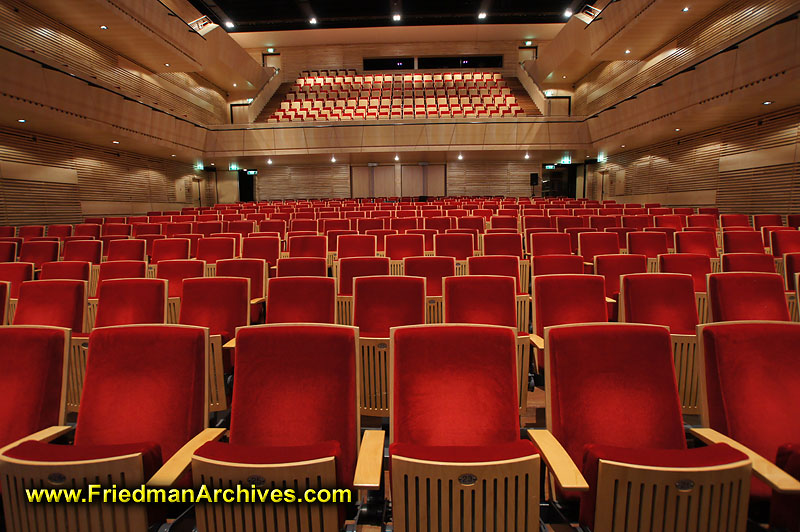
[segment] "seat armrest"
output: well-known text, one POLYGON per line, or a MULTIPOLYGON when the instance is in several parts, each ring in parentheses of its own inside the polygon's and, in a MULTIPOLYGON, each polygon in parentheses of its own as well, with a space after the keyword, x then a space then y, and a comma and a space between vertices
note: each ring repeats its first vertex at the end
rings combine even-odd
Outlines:
POLYGON ((589 486, 576 465, 565 450, 550 431, 542 429, 529 429, 527 432, 529 437, 538 448, 545 462, 555 478, 559 486, 566 491, 588 491, 589 486))
POLYGON ((26 441, 37 441, 46 443, 54 440, 74 430, 73 426, 63 425, 65 426, 52 426, 42 430, 19 439, 0 448, 0 455, 4 454, 8 450, 26 441))
POLYGON ((736 441, 713 429, 707 428, 691 428, 690 431, 702 441, 707 444, 714 443, 724 443, 746 455, 750 458, 755 476, 766 483, 776 491, 781 493, 800 494, 800 480, 796 479, 762 456, 736 441))
POLYGON ((222 428, 206 428, 181 448, 148 480, 147 485, 150 487, 157 487, 164 488, 172 486, 190 467, 192 456, 197 449, 207 442, 218 440, 224 435, 226 429, 222 428))
POLYGON ((254 298, 250 300, 250 303, 253 304, 258 304, 262 303, 266 301, 266 298, 264 297, 260 297, 258 298, 254 298))
POLYGON ((354 476, 354 487, 365 489, 378 489, 381 483, 383 472, 383 455, 385 436, 384 430, 366 430, 363 435, 360 448, 354 476))
POLYGON ((606 303, 615 303, 617 302, 614 298, 606 297, 605 298, 606 303))
POLYGON ((544 350, 544 340, 541 336, 534 334, 530 334, 529 336, 532 343, 534 347, 540 350, 544 350))
POLYGON ((594 262, 588 262, 584 261, 583 264, 585 266, 589 266, 593 267, 594 266, 594 262))
POLYGON ((236 340, 237 339, 233 338, 227 342, 223 345, 223 348, 235 348, 236 346, 236 340))

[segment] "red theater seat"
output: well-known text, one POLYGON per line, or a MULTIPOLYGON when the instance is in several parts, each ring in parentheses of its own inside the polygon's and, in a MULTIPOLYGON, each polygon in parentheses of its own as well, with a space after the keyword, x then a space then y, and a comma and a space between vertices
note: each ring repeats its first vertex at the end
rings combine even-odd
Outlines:
POLYGON ((707 443, 733 441, 746 446, 748 454, 753 454, 754 477, 750 485, 751 502, 765 502, 771 498, 769 523, 772 530, 800 530, 800 514, 797 510, 800 503, 800 471, 796 468, 800 438, 800 424, 795 410, 787 406, 800 403, 800 367, 796 362, 797 346, 800 342, 800 325, 794 323, 762 322, 755 323, 721 323, 704 325, 699 331, 703 348, 700 358, 705 377, 704 386, 707 407, 703 412, 703 429, 693 429, 694 433, 707 443), (790 474, 781 471, 771 464, 775 464, 790 474))
POLYGON ((759 232, 751 231, 723 231, 722 237, 723 241, 723 253, 764 253, 765 251, 762 236, 759 232))
POLYGON ((335 323, 336 292, 334 279, 320 276, 316 277, 306 277, 297 276, 273 278, 268 281, 266 312, 266 323, 335 323))
POLYGON ((43 241, 24 241, 20 249, 19 256, 20 262, 34 263, 34 270, 40 270, 42 263, 56 261, 59 259, 59 242, 43 241))
POLYGON ((538 528, 539 460, 536 448, 530 442, 520 440, 517 397, 514 392, 517 385, 516 335, 513 328, 472 325, 424 325, 394 328, 392 332, 392 442, 389 448, 395 527, 399 530, 413 529, 409 517, 427 508, 428 496, 431 501, 443 500, 458 526, 472 526, 472 510, 489 515, 499 507, 517 517, 516 525, 527 530, 538 528), (472 497, 449 499, 449 478, 469 481, 472 497), (493 489, 494 482, 499 486, 515 486, 514 490, 493 489), (470 479, 494 479, 486 483, 470 479))
MULTIPOLYGON (((724 505, 730 495, 721 485, 738 485, 736 497, 746 497, 750 465, 745 455, 726 445, 719 445, 698 449, 687 449, 673 365, 673 354, 668 330, 661 326, 624 324, 586 324, 588 325, 551 327, 545 332, 546 354, 547 432, 531 431, 535 442, 544 441, 549 432, 562 445, 590 488, 580 494, 580 525, 595 530, 610 530, 613 522, 621 522, 646 510, 657 523, 673 519, 679 502, 691 506, 685 511, 697 513, 711 505, 724 505), (663 504, 651 505, 646 497, 613 497, 614 491, 621 483, 632 494, 652 489, 663 495, 663 504), (673 490, 677 478, 682 479, 687 487, 673 490), (685 490, 692 490, 696 497, 682 498, 685 490), (605 376, 601 385, 596 377, 601 374, 605 376), (617 415, 623 404, 625 415, 617 415)), ((729 529, 743 531, 747 512, 746 505, 732 505, 723 512, 725 521, 736 524, 729 529)), ((552 460, 545 451, 544 457, 550 465, 552 460)), ((564 488, 556 471, 556 481, 564 488)))
POLYGON ((227 277, 242 277, 250 280, 250 323, 260 323, 263 319, 263 312, 266 293, 266 284, 268 276, 268 271, 266 263, 263 259, 251 258, 238 258, 234 259, 224 259, 217 262, 216 276, 227 277))
POLYGON ((620 276, 633 273, 647 273, 647 259, 644 255, 628 254, 611 254, 609 255, 599 255, 595 257, 595 266, 594 270, 596 274, 601 275, 605 278, 605 285, 606 297, 610 298, 615 301, 608 301, 609 311, 609 321, 616 321, 618 315, 618 311, 620 276))
POLYGON ((760 320, 791 321, 786 299, 783 280, 780 275, 772 273, 734 272, 712 274, 708 276, 708 293, 710 316, 710 321, 760 320))
MULTIPOLYGON (((110 484, 132 489, 144 484, 166 488, 173 486, 186 470, 192 450, 206 441, 221 436, 223 429, 210 429, 198 436, 207 424, 205 397, 205 332, 202 328, 151 325, 131 327, 109 327, 93 331, 89 339, 89 353, 81 405, 72 445, 55 445, 46 441, 72 428, 54 427, 49 437, 36 437, 6 451, 0 459, 7 464, 14 460, 17 476, 38 484, 52 478, 53 462, 58 462, 58 472, 67 485, 85 490, 100 477, 110 484), (174 462, 161 469, 161 465, 174 455, 179 464, 174 462), (182 452, 177 452, 191 440, 193 444, 182 452)), ((64 506, 62 516, 67 521, 115 522, 130 530, 144 530, 163 521, 163 516, 157 511, 149 513, 146 505, 109 504, 64 506)), ((34 511, 27 503, 4 507, 11 522, 18 522, 34 511)), ((10 481, 5 466, 3 484, 17 491, 16 483, 10 481)), ((4 496, 18 497, 4 489, 4 496)))
POLYGON ((137 239, 125 239, 123 240, 115 240, 108 243, 107 258, 108 261, 144 261, 146 252, 145 240, 137 239))
POLYGON ((761 253, 727 253, 722 255, 721 268, 722 272, 753 272, 776 273, 775 261, 772 255, 761 253))
POLYGON ((49 280, 60 279, 90 281, 91 263, 84 261, 61 261, 59 262, 49 262, 43 264, 39 277, 40 280, 49 280))
POLYGON ((61 327, 70 329, 72 333, 85 333, 88 290, 86 281, 72 280, 39 280, 37 281, 26 281, 21 284, 18 296, 18 300, 13 320, 13 325, 36 325, 61 327))
POLYGON ((183 280, 188 278, 201 277, 205 275, 206 267, 205 262, 197 259, 170 259, 161 261, 155 266, 155 278, 167 280, 168 286, 168 300, 167 323, 178 323, 180 307, 180 302, 183 291, 183 280))

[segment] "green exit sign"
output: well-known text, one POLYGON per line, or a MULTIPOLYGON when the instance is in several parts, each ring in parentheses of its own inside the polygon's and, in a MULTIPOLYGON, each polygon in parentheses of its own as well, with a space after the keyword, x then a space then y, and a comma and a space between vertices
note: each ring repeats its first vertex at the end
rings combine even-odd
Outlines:
POLYGON ((553 170, 557 167, 553 164, 547 164, 546 166, 545 164, 545 169, 549 170, 553 170))
POLYGON ((232 171, 238 171, 239 169, 239 167, 237 163, 230 163, 229 166, 229 170, 232 171))

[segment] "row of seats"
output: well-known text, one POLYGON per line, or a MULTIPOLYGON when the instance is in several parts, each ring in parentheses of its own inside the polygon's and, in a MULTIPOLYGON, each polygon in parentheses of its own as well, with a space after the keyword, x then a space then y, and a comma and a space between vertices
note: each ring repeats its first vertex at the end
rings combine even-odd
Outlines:
POLYGON ((416 118, 515 116, 524 113, 499 73, 468 73, 450 74, 416 74, 412 75, 311 77, 299 77, 278 110, 269 117, 268 122, 304 120, 345 120, 362 119, 366 120, 416 118))
MULTIPOLYGON (((0 352, 6 369, 0 378, 10 392, 0 451, 4 511, 9 530, 16 531, 42 514, 42 506, 25 501, 24 488, 52 483, 85 488, 98 477, 121 487, 187 487, 189 470, 195 485, 234 487, 245 479, 258 487, 337 487, 381 490, 385 477, 391 486, 392 514, 385 517, 398 530, 439 530, 439 521, 460 530, 486 518, 489 530, 538 529, 541 518, 563 525, 558 512, 539 513, 540 502, 552 501, 564 512, 577 508, 575 520, 587 530, 613 530, 613 523, 640 520, 671 524, 698 515, 698 530, 746 531, 749 505, 770 504, 769 522, 774 528, 796 530, 800 472, 797 447, 800 430, 796 410, 800 380, 795 347, 800 341, 800 325, 778 322, 704 324, 698 331, 703 412, 701 424, 685 436, 669 329, 657 325, 592 323, 548 327, 545 332, 547 429, 527 430, 521 440, 517 409, 517 335, 512 327, 462 324, 397 326, 388 332, 391 411, 388 462, 384 464, 385 432, 358 429, 359 329, 306 323, 243 327, 236 331, 236 361, 229 426, 209 428, 205 395, 208 380, 206 328, 190 326, 148 325, 98 328, 91 333, 80 416, 75 427, 63 425, 63 386, 69 331, 51 327, 0 327, 0 352), (546 491, 541 483, 544 469, 552 482, 546 491)), ((224 504, 200 503, 178 519, 195 518, 198 531, 254 529, 266 520, 278 530, 334 530, 365 515, 368 501, 384 502, 381 491, 357 505, 316 505, 298 512, 296 505, 248 504, 239 512, 224 504)), ((174 518, 162 504, 65 505, 49 530, 63 530, 72 521, 112 521, 140 531, 174 518)))

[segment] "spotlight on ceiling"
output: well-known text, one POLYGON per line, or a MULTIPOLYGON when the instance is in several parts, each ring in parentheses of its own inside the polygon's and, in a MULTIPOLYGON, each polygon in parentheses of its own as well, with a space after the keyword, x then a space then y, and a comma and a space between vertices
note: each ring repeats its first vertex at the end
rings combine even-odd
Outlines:
POLYGON ((566 9, 564 13, 564 17, 569 18, 573 15, 573 13, 571 9, 566 9))
POLYGON ((482 19, 480 20, 486 19, 487 15, 487 13, 485 12, 480 12, 478 15, 478 19, 482 19))
POLYGON ((687 12, 689 11, 689 7, 687 6, 688 7, 684 7, 682 10, 683 12, 687 12))
POLYGON ((267 49, 267 52, 270 53, 274 53, 274 48, 271 47, 267 49))
POLYGON ((165 63, 164 66, 166 67, 170 67, 170 63, 165 63))
POLYGON ((233 87, 237 87, 237 84, 235 83, 233 83, 233 87))
POLYGON ((530 157, 529 153, 525 153, 524 158, 525 159, 527 160, 531 158, 530 157))
POLYGON ((771 101, 768 100, 763 102, 763 105, 770 105, 774 103, 775 102, 771 101))
POLYGON ((629 54, 632 52, 628 49, 626 49, 625 52, 625 54, 629 54))
POLYGON ((267 160, 267 164, 269 165, 273 164, 273 162, 271 158, 268 158, 267 160))
POLYGON ((100 28, 102 30, 106 30, 109 28, 105 25, 101 25, 100 28))
POLYGON ((526 40, 525 42, 525 46, 530 46, 532 45, 532 41, 530 40, 526 40))
POLYGON ((459 154, 457 158, 459 159, 457 160, 463 160, 463 155, 461 154, 459 154))
POLYGON ((678 132, 682 129, 679 128, 675 128, 675 131, 678 132))
POLYGON ((315 25, 317 24, 317 19, 314 17, 312 17, 309 21, 310 24, 315 25))
POLYGON ((625 148, 627 146, 623 144, 622 146, 621 144, 621 148, 625 148))
POLYGON ((395 162, 396 161, 399 161, 400 160, 399 155, 396 154, 394 157, 395 162))
POLYGON ((17 121, 20 123, 25 123, 26 121, 26 119, 18 119, 17 121))
POLYGON ((230 29, 234 28, 235 25, 234 24, 232 21, 226 21, 225 24, 226 27, 230 29))
POLYGON ((334 157, 333 154, 330 160, 333 163, 337 162, 336 161, 335 155, 334 157))
POLYGON ((121 142, 117 140, 113 140, 112 143, 114 144, 118 144, 121 142))
POLYGON ((401 15, 399 14, 394 14, 392 18, 393 20, 393 21, 397 22, 401 21, 401 15))

